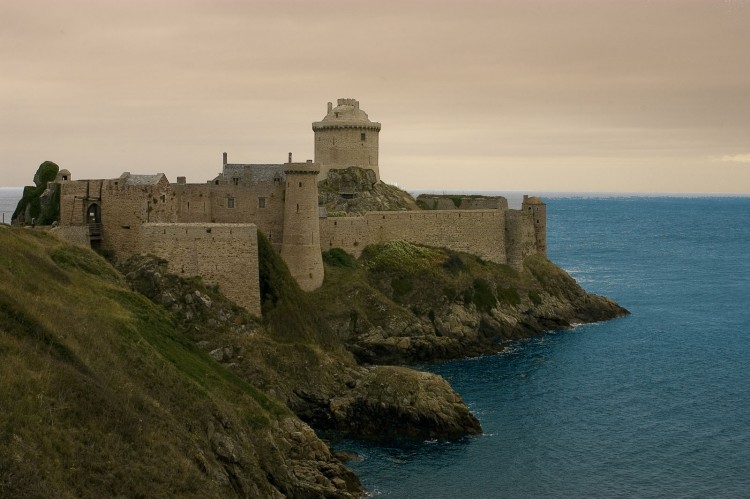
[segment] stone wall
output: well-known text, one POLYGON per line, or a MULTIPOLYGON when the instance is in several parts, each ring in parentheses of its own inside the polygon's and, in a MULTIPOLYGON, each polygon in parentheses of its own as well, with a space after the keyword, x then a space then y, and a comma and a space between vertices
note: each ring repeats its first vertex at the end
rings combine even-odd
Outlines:
POLYGON ((126 258, 133 254, 137 253, 140 247, 142 234, 140 227, 143 223, 158 222, 174 222, 173 195, 170 191, 168 182, 164 176, 162 181, 154 185, 129 185, 118 179, 107 180, 103 189, 101 202, 102 248, 115 252, 118 258, 126 258))
POLYGON ((507 263, 505 237, 506 214, 507 210, 483 210, 467 211, 454 210, 448 211, 374 212, 368 213, 361 217, 333 217, 320 220, 321 244, 323 251, 338 247, 358 257, 366 245, 396 240, 403 240, 417 244, 440 247, 471 253, 493 262, 500 263, 507 263))
POLYGON ((526 257, 536 253, 536 236, 531 212, 520 210, 507 210, 505 231, 506 237, 507 264, 517 269, 521 269, 523 265, 523 261, 526 257))
POLYGON ((218 285, 220 290, 228 297, 254 314, 261 316, 258 262, 257 227, 253 224, 160 223, 145 223, 140 228, 143 243, 139 252, 153 254, 167 260, 171 272, 183 276, 201 276, 205 283, 218 285))
POLYGON ((322 128, 315 131, 315 162, 319 164, 321 169, 319 180, 325 179, 329 169, 343 169, 353 166, 370 169, 374 171, 378 180, 380 179, 378 163, 379 137, 379 131, 369 127, 322 128))
POLYGON ((417 197, 417 203, 426 209, 435 210, 477 210, 500 209, 508 209, 508 203, 506 198, 500 196, 494 197, 478 197, 455 195, 437 195, 422 194, 417 197))
POLYGON ((141 242, 140 224, 151 222, 174 222, 173 199, 168 180, 163 176, 157 183, 146 185, 130 185, 121 178, 61 182, 61 206, 60 223, 61 227, 85 225, 89 223, 87 212, 94 206, 98 207, 100 213, 99 220, 101 231, 101 248, 115 252, 118 258, 125 258, 137 252, 141 242))
POLYGON ((170 186, 175 196, 175 220, 180 223, 246 223, 251 222, 257 225, 258 229, 266 235, 277 250, 280 252, 283 234, 284 187, 281 183, 269 182, 255 185, 207 184, 178 184, 170 186))

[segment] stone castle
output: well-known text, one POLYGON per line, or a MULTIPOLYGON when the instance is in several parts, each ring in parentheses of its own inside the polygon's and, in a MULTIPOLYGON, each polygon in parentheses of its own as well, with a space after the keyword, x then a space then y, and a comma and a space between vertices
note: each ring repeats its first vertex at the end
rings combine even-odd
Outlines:
POLYGON ((330 171, 355 167, 373 171, 375 182, 379 182, 378 151, 380 123, 371 121, 355 99, 339 99, 336 107, 329 102, 325 118, 313 123, 315 160, 292 162, 291 152, 285 164, 232 164, 224 153, 221 174, 202 184, 187 184, 184 176, 171 183, 164 174, 137 175, 127 172, 113 179, 72 180, 69 170, 60 170, 56 182, 60 184, 60 235, 72 241, 108 250, 121 259, 137 253, 150 253, 165 258, 173 272, 187 276, 201 276, 208 284, 218 284, 225 294, 253 313, 260 314, 257 231, 264 233, 282 257, 302 289, 309 291, 320 287, 325 277, 321 252, 338 247, 358 257, 368 244, 399 240, 477 254, 484 259, 521 268, 524 258, 537 252, 546 255, 546 207, 539 198, 525 196, 520 210, 509 209, 505 198, 465 198, 461 204, 444 197, 428 198, 428 210, 368 212, 360 216, 328 216, 318 201, 318 182, 326 179, 330 171))

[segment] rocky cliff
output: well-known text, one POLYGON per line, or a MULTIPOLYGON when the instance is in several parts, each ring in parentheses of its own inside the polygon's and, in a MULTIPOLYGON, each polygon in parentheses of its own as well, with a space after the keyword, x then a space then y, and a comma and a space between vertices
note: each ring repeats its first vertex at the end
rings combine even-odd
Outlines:
POLYGON ((400 240, 366 248, 358 261, 336 248, 324 254, 326 280, 323 287, 313 293, 313 299, 336 337, 343 342, 362 364, 401 364, 492 353, 502 350, 509 341, 539 334, 547 330, 569 328, 574 324, 600 321, 626 315, 628 311, 606 298, 586 293, 569 275, 541 255, 526 258, 521 272, 507 266, 484 261, 475 256, 441 249, 418 246, 400 240))
POLYGON ((245 380, 282 402, 301 418, 318 429, 359 438, 373 438, 384 440, 446 438, 453 439, 482 432, 480 425, 461 399, 442 378, 410 369, 359 365, 343 343, 333 334, 308 294, 301 292, 270 244, 261 236, 259 246, 261 285, 264 301, 264 319, 259 321, 228 300, 215 288, 205 287, 196 279, 182 279, 166 272, 166 262, 149 256, 134 257, 123 264, 121 270, 132 287, 171 312, 182 334, 245 380))
POLYGON ((354 167, 344 169, 333 169, 328 172, 328 178, 318 183, 319 195, 319 205, 325 207, 329 216, 363 214, 369 211, 393 211, 416 210, 420 209, 411 195, 395 186, 376 181, 375 173, 371 170, 354 167))

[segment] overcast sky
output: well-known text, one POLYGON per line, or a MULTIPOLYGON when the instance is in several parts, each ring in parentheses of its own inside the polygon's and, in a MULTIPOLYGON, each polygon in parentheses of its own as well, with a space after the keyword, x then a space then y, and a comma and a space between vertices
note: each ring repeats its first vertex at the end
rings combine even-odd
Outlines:
POLYGON ((381 122, 380 167, 382 179, 410 189, 480 190, 750 193, 750 0, 417 0, 383 1, 284 0, 80 1, 1 0, 0 9, 0 186, 28 185, 39 163, 52 159, 76 178, 115 178, 124 171, 188 176, 188 182, 204 182, 219 173, 224 150, 232 163, 284 163, 290 150, 298 161, 314 157, 311 124, 326 115, 326 103, 344 97, 356 98, 372 120, 381 122))

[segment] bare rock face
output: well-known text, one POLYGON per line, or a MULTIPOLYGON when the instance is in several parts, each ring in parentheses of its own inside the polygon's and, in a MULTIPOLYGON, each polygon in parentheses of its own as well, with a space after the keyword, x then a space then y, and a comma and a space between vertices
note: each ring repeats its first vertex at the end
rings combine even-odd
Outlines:
POLYGON ((470 412, 461 398, 441 376, 396 366, 380 366, 368 369, 368 373, 354 389, 330 401, 330 407, 339 429, 362 438, 387 439, 393 440, 408 439, 426 440, 431 439, 453 439, 482 433, 480 423, 470 412))
POLYGON ((360 215, 370 211, 399 211, 419 209, 411 195, 394 186, 377 181, 375 173, 371 170, 354 167, 344 169, 334 169, 329 171, 327 179, 319 182, 319 206, 325 206, 329 216, 344 215, 360 215))

